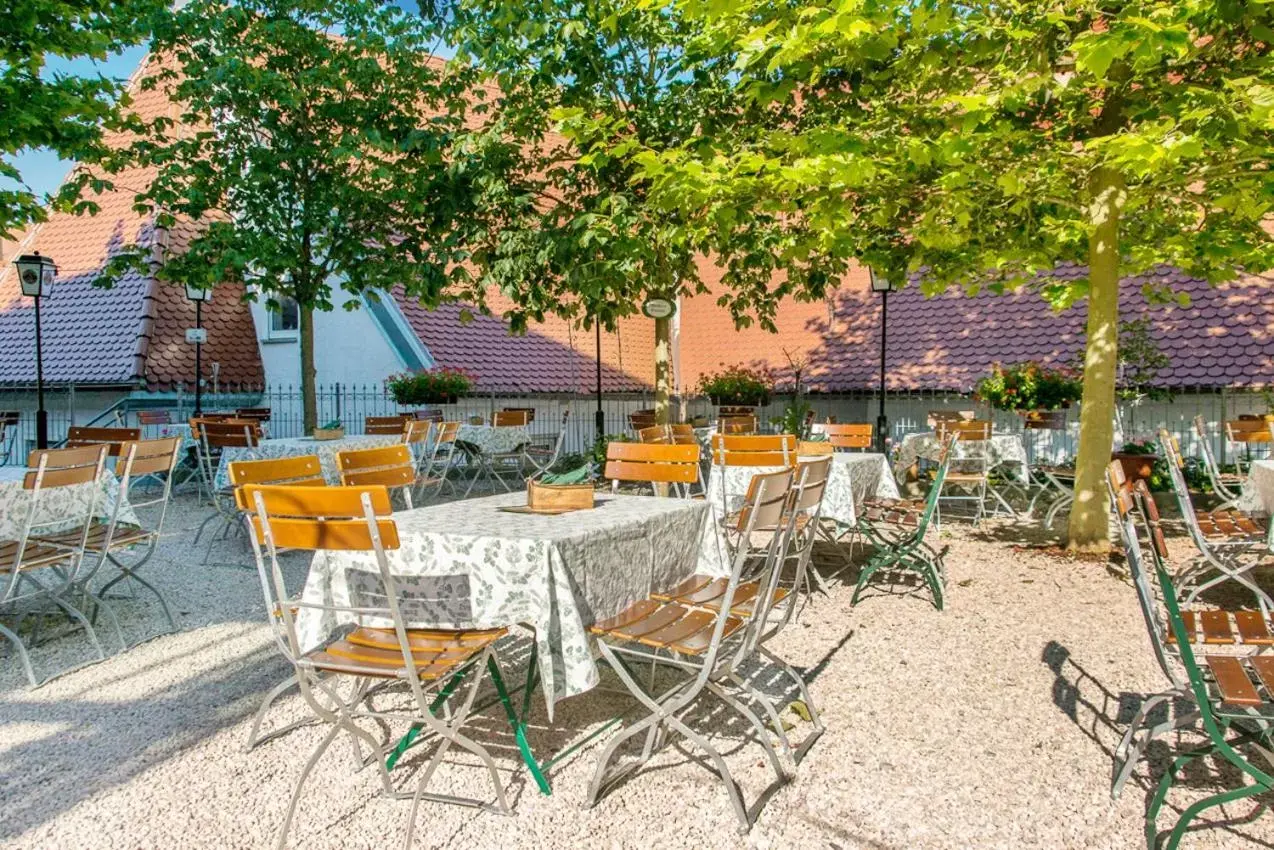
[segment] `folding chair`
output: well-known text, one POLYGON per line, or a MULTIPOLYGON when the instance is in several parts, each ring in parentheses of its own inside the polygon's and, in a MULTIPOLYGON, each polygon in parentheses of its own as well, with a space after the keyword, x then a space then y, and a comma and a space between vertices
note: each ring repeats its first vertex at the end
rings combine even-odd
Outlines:
POLYGON ((645 444, 668 444, 671 442, 668 430, 666 426, 655 425, 640 429, 637 433, 638 442, 645 444))
POLYGON ((977 526, 986 513, 987 498, 992 498, 1011 515, 1016 515, 1001 494, 990 485, 990 474, 995 464, 991 452, 992 424, 989 420, 940 422, 937 432, 939 440, 944 442, 948 436, 955 436, 956 446, 950 458, 937 510, 937 523, 941 525, 941 502, 965 501, 977 504, 972 525, 977 526), (968 495, 946 495, 945 491, 953 486, 968 495))
POLYGON ((567 435, 570 407, 566 405, 563 409, 560 427, 551 447, 540 446, 533 443, 527 446, 524 450, 525 459, 535 471, 534 476, 542 475, 553 467, 560 458, 564 449, 567 435))
POLYGON ((21 411, 0 411, 0 466, 7 465, 10 460, 13 448, 19 432, 21 415, 21 411))
MULTIPOLYGON (((156 596, 169 626, 169 633, 177 629, 166 599, 160 590, 136 573, 153 556, 161 536, 171 493, 173 475, 179 456, 182 439, 176 437, 124 443, 114 469, 119 481, 119 494, 108 521, 91 518, 86 535, 75 529, 42 537, 41 541, 54 545, 76 547, 82 538, 84 551, 96 559, 91 567, 85 567, 78 583, 85 589, 95 573, 109 561, 118 571, 103 584, 94 596, 108 612, 118 631, 118 623, 106 602, 108 591, 121 581, 135 582, 156 596), (126 499, 134 509, 158 508, 158 516, 152 528, 119 524, 119 512, 126 499), (131 494, 131 483, 146 477, 154 477, 163 483, 158 496, 142 500, 131 494), (129 553, 127 560, 120 556, 129 553)), ((119 633, 121 645, 125 642, 119 633)))
POLYGON ((657 425, 657 418, 656 411, 652 409, 641 409, 633 412, 629 414, 629 425, 631 430, 635 433, 645 428, 657 425))
POLYGON ((0 622, 0 634, 12 643, 31 687, 38 684, 24 643, 19 636, 22 620, 33 613, 37 618, 36 628, 48 612, 44 607, 31 612, 31 606, 47 603, 62 611, 83 628, 100 660, 106 656, 90 620, 68 600, 79 584, 84 562, 85 541, 96 512, 101 492, 100 481, 108 447, 97 445, 71 449, 32 452, 27 462, 32 468, 24 475, 23 488, 30 492, 27 512, 17 541, 0 541, 0 610, 18 613, 18 620, 12 630, 0 622), (63 512, 52 516, 42 510, 46 498, 73 487, 89 488, 89 497, 83 500, 84 510, 71 514, 63 512), (55 534, 69 526, 79 532, 79 537, 69 545, 53 545, 39 540, 42 533, 55 534))
POLYGON ((1206 420, 1201 414, 1194 418, 1194 428, 1200 444, 1206 470, 1214 492, 1224 500, 1216 509, 1222 510, 1235 508, 1241 496, 1241 492, 1247 477, 1240 474, 1222 472, 1211 449, 1211 439, 1208 433, 1206 420))
POLYGON ((797 438, 790 434, 773 435, 735 434, 718 433, 711 438, 712 465, 720 468, 723 517, 729 514, 731 500, 727 485, 726 467, 794 467, 797 461, 797 438))
POLYGON ((98 445, 105 445, 108 449, 108 455, 112 457, 118 457, 121 451, 122 445, 127 442, 135 442, 141 439, 141 428, 136 428, 70 426, 65 444, 65 448, 77 448, 98 445))
POLYGON ((1176 438, 1163 429, 1159 435, 1175 496, 1187 530, 1200 555, 1195 561, 1177 574, 1174 579, 1180 592, 1185 593, 1185 604, 1190 605, 1205 591, 1227 581, 1234 581, 1252 591, 1262 612, 1268 617, 1274 606, 1274 600, 1247 574, 1271 557, 1270 542, 1260 521, 1236 511, 1199 512, 1195 509, 1182 471, 1184 464, 1176 438), (1212 572, 1218 574, 1204 581, 1204 576, 1212 572))
POLYGON ((679 492, 683 498, 689 497, 691 488, 700 481, 699 446, 656 444, 628 443, 613 441, 607 444, 607 457, 603 476, 612 481, 612 491, 617 492, 621 482, 636 483, 650 483, 655 495, 661 495, 661 485, 669 492, 679 492))
POLYGON ((861 571, 850 603, 854 605, 873 577, 880 571, 915 573, 930 588, 936 609, 942 610, 944 606, 945 569, 944 562, 946 547, 936 550, 925 541, 927 529, 936 516, 938 503, 957 439, 953 433, 944 443, 934 481, 924 501, 900 500, 867 500, 858 519, 858 531, 876 550, 861 571))
POLYGON ((723 416, 718 419, 718 433, 724 435, 756 435, 759 429, 757 417, 752 415, 744 416, 723 416))
POLYGON ((670 440, 673 444, 698 444, 698 440, 695 434, 694 426, 688 423, 671 423, 667 426, 670 440))
POLYGON ((869 423, 850 423, 840 424, 830 423, 823 426, 823 432, 827 437, 827 441, 838 451, 852 450, 865 451, 870 450, 874 445, 874 426, 869 423))
POLYGON ((1157 577, 1168 619, 1208 743, 1204 747, 1179 754, 1162 778, 1146 812, 1146 837, 1148 846, 1176 850, 1188 826, 1199 814, 1207 809, 1274 790, 1274 771, 1257 766, 1252 758, 1240 752, 1238 747, 1245 744, 1267 764, 1274 764, 1274 743, 1270 739, 1270 720, 1274 715, 1274 656, 1258 655, 1241 658, 1230 655, 1207 655, 1203 660, 1211 676, 1206 676, 1197 661, 1191 644, 1192 634, 1179 607, 1173 581, 1165 571, 1157 570, 1157 577), (1157 821, 1167 795, 1181 770, 1191 762, 1202 757, 1219 757, 1232 769, 1221 773, 1253 780, 1195 802, 1183 810, 1165 842, 1161 844, 1157 821))
MULTIPOLYGON (((743 651, 733 657, 730 679, 763 708, 779 741, 782 753, 797 764, 824 729, 803 678, 794 669, 764 646, 792 620, 799 604, 809 596, 807 579, 824 496, 832 462, 829 457, 798 463, 790 501, 779 528, 759 530, 786 535, 786 539, 768 574, 749 581, 741 581, 736 588, 729 613, 749 621, 752 629, 743 651), (749 684, 745 677, 748 662, 759 661, 758 655, 776 664, 796 685, 815 729, 799 746, 793 747, 774 704, 760 688, 749 684), (792 566, 790 583, 784 568, 789 562, 792 566)), ((720 613, 728 579, 696 574, 669 592, 650 594, 654 600, 720 613)))
POLYGON ((357 450, 344 450, 336 452, 335 459, 342 486, 385 486, 391 494, 396 491, 401 493, 407 510, 413 509, 412 492, 417 482, 417 469, 415 461, 408 446, 403 443, 388 446, 357 450))
POLYGON ((239 419, 209 420, 202 418, 191 420, 192 434, 197 435, 197 453, 203 485, 213 504, 214 512, 203 521, 198 528, 193 543, 197 545, 205 529, 210 523, 219 519, 223 522, 220 533, 223 537, 239 522, 239 512, 234 501, 234 488, 232 484, 221 488, 216 487, 217 474, 224 450, 234 448, 247 449, 257 447, 260 443, 261 433, 259 423, 239 419))
MULTIPOLYGON (((477 464, 477 468, 464 495, 466 499, 480 478, 498 482, 507 492, 511 492, 512 488, 504 476, 511 471, 520 483, 525 480, 525 471, 522 466, 526 459, 525 451, 529 443, 529 439, 520 443, 510 451, 494 452, 476 451, 472 450, 467 454, 477 464)), ((514 410, 512 411, 497 411, 492 418, 492 428, 525 428, 530 420, 526 410, 514 410)))
MULTIPOLYGON (((767 730, 756 713, 730 693, 732 667, 727 642, 743 648, 748 621, 732 614, 742 574, 752 554, 747 547, 739 547, 715 611, 651 599, 639 601, 615 617, 596 622, 589 631, 597 637, 601 656, 636 700, 650 712, 647 717, 626 726, 612 736, 599 757, 585 805, 594 806, 605 790, 644 764, 666 741, 669 733, 680 734, 705 754, 722 780, 742 833, 750 829, 752 818, 720 752, 689 723, 686 716, 706 690, 747 721, 765 751, 778 782, 786 781, 786 774, 767 730), (686 676, 661 693, 642 686, 629 663, 656 663, 686 676), (621 745, 640 734, 646 736, 640 757, 634 764, 608 769, 621 745)), ((794 471, 785 469, 755 477, 739 519, 739 535, 748 541, 762 528, 782 528, 794 471)), ((772 570, 786 538, 783 533, 772 533, 765 554, 768 570, 772 570)), ((677 447, 647 445, 646 449, 668 449, 677 447)))
POLYGON ((423 478, 431 484, 436 482, 435 495, 440 495, 444 486, 451 486, 454 493, 459 490, 449 477, 456 465, 456 461, 464 457, 463 453, 458 454, 457 438, 461 424, 458 420, 440 423, 435 429, 436 436, 427 450, 428 459, 424 466, 423 478))
POLYGON ((400 595, 387 554, 399 548, 398 529, 391 517, 390 495, 384 486, 301 488, 248 485, 244 496, 253 508, 249 527, 271 624, 280 649, 294 667, 302 697, 315 719, 330 727, 308 759, 294 788, 276 845, 284 848, 304 784, 330 743, 342 732, 353 739, 361 757, 361 743, 369 745, 385 796, 412 800, 405 847, 412 846, 418 806, 424 799, 512 814, 495 764, 487 749, 462 733, 487 671, 501 693, 505 691, 493 644, 508 632, 504 628, 468 631, 409 629, 400 609, 400 595), (282 548, 366 553, 374 560, 383 592, 344 606, 289 597, 277 554, 282 548), (357 722, 370 721, 378 726, 404 721, 418 726, 437 739, 437 747, 422 772, 414 792, 396 792, 385 765, 386 745, 357 722), (495 802, 425 791, 451 747, 458 747, 478 757, 495 789, 495 802), (314 649, 301 647, 296 619, 304 609, 356 622, 314 649), (410 710, 378 710, 367 698, 379 686, 404 683, 412 699, 410 710), (348 695, 340 693, 340 684, 348 684, 348 695))
POLYGON ((407 423, 412 418, 405 415, 395 416, 371 416, 365 417, 365 435, 401 435, 404 431, 407 423))
POLYGON ((1274 432, 1269 421, 1262 418, 1242 419, 1228 420, 1224 424, 1227 437, 1231 444, 1242 447, 1242 451, 1234 453, 1236 467, 1241 475, 1246 475, 1252 459, 1252 450, 1254 446, 1265 448, 1264 454, 1268 454, 1270 448, 1274 443, 1274 432))

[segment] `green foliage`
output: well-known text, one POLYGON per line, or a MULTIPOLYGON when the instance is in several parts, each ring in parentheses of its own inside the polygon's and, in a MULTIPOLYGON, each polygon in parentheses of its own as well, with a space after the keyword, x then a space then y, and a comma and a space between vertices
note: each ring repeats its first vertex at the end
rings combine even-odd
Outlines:
POLYGON ((459 0, 442 6, 438 19, 460 54, 486 70, 498 105, 471 133, 467 145, 484 153, 478 225, 466 226, 479 289, 496 288, 513 302, 503 316, 518 330, 550 313, 612 327, 618 318, 636 313, 648 295, 671 297, 706 291, 695 263, 700 254, 715 252, 723 265, 721 284, 714 292, 742 325, 758 319, 769 327, 776 304, 790 293, 821 294, 829 274, 792 245, 778 211, 717 220, 711 229, 699 225, 694 213, 650 201, 660 157, 741 121, 750 109, 735 82, 735 50, 699 50, 707 23, 643 0, 592 0, 582 3, 508 2, 504 0, 459 0), (787 272, 775 282, 776 268, 787 272))
POLYGON ((1118 331, 1118 353, 1119 373, 1117 391, 1120 398, 1129 401, 1148 399, 1156 401, 1171 401, 1171 395, 1166 389, 1152 385, 1161 370, 1171 365, 1171 359, 1159 349, 1151 334, 1151 324, 1148 316, 1121 322, 1118 331))
POLYGON ((700 394, 709 396, 717 405, 765 405, 769 400, 773 384, 769 376, 759 370, 738 366, 732 366, 713 373, 705 373, 700 379, 698 389, 700 394))
POLYGON ((410 371, 392 375, 386 379, 385 384, 392 398, 400 405, 408 405, 437 403, 468 394, 473 387, 474 376, 466 370, 448 367, 435 367, 425 370, 410 371))
POLYGON ((795 435, 799 439, 803 440, 809 437, 806 424, 807 416, 813 408, 803 395, 793 397, 785 407, 782 416, 771 421, 779 428, 780 433, 795 435))
MULTIPOLYGON (((0 186, 0 238, 15 238, 29 224, 47 220, 46 201, 58 209, 95 212, 97 207, 91 200, 81 198, 82 190, 92 182, 86 173, 75 171, 53 198, 38 198, 23 181, 21 173, 8 158, 26 150, 46 148, 65 159, 91 163, 105 155, 104 132, 135 128, 138 120, 129 114, 124 81, 96 73, 50 72, 45 65, 49 58, 105 60, 110 54, 145 41, 150 17, 165 6, 155 0, 8 0, 0 32, 0 177, 12 184, 0 186)), ((95 186, 100 192, 111 188, 108 181, 95 186)))
POLYGON ((1033 361, 1004 367, 999 364, 993 366, 991 374, 981 379, 975 387, 975 397, 1000 410, 1055 410, 1067 407, 1080 399, 1082 392, 1082 383, 1074 371, 1066 368, 1047 368, 1033 361))

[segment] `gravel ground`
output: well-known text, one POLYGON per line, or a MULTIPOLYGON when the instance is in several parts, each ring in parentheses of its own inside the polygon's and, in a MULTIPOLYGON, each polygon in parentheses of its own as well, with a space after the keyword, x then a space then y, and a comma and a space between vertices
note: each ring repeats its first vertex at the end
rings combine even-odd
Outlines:
MULTIPOLYGON (((773 789, 757 744, 744 742, 739 725, 723 715, 698 718, 724 750, 750 804, 769 794, 752 831, 741 840, 719 781, 683 751, 672 747, 590 810, 581 808, 598 747, 588 747, 553 770, 553 796, 540 796, 520 765, 498 706, 480 717, 476 737, 494 747, 516 815, 507 817, 424 803, 416 832, 416 847, 599 847, 1024 848, 1144 848, 1143 819, 1151 784, 1163 771, 1170 747, 1158 744, 1116 804, 1109 801, 1113 748, 1144 693, 1162 689, 1131 587, 1104 565, 1064 559, 1042 547, 1047 538, 1026 526, 988 522, 980 531, 948 525, 948 610, 939 613, 920 595, 875 595, 849 608, 851 587, 832 585, 772 647, 806 672, 828 728, 788 783, 773 789)), ((180 629, 28 691, 6 651, 0 662, 0 845, 25 848, 271 847, 295 779, 322 731, 306 727, 244 753, 247 730, 262 695, 288 673, 264 624, 259 584, 243 543, 231 540, 213 558, 239 558, 245 566, 200 566, 201 553, 187 544, 203 513, 183 496, 176 501, 160 552, 146 569, 172 600, 180 629)), ((290 844, 315 848, 382 848, 402 845, 409 803, 381 798, 375 770, 354 771, 349 748, 338 742, 318 764, 300 804, 290 844)), ((544 753, 576 738, 629 704, 619 695, 598 690, 562 703, 551 729, 541 709, 532 716, 531 746, 544 753)), ((1190 833, 1183 848, 1274 847, 1274 822, 1243 803, 1211 811, 1219 826, 1190 833)), ((1205 762, 1171 798, 1161 829, 1186 805, 1237 778, 1205 762)), ((162 625, 157 605, 141 596, 115 603, 129 642, 144 638, 162 625)), ((81 635, 46 642, 31 653, 39 674, 90 658, 81 635)), ((440 785, 485 793, 484 777, 463 758, 443 765, 440 785)), ((304 715, 299 696, 276 704, 273 723, 304 715)), ((428 749, 420 748, 394 773, 406 788, 428 749)), ((502 647, 506 668, 525 664, 526 639, 502 647)), ((296 560, 292 580, 303 581, 305 562, 296 560)), ((1186 732, 1181 747, 1202 740, 1186 732)))

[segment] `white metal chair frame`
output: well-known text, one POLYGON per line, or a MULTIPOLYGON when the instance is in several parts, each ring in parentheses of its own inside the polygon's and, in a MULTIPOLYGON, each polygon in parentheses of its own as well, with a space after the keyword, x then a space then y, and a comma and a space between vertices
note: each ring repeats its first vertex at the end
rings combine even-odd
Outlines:
POLYGON ((455 494, 460 490, 450 476, 457 465, 457 460, 464 460, 464 452, 458 454, 457 433, 461 422, 455 421, 438 423, 434 429, 434 435, 426 450, 427 459, 423 465, 423 478, 430 483, 437 481, 434 495, 441 495, 443 488, 449 486, 455 494))
MULTIPOLYGON (((949 434, 954 434, 957 438, 950 460, 947 474, 938 498, 935 516, 938 526, 942 524, 942 502, 976 502, 977 509, 972 524, 976 527, 987 514, 986 506, 989 498, 997 503, 996 515, 1001 507, 1012 517, 1017 514, 996 488, 990 484, 990 475, 996 466, 992 454, 993 431, 988 427, 983 438, 967 437, 965 432, 953 429, 949 434), (946 491, 953 487, 965 490, 969 495, 945 495, 946 491)), ((939 440, 943 440, 943 432, 939 430, 939 440)))
POLYGON ((1241 538, 1233 541, 1216 541, 1207 539, 1200 526, 1181 467, 1182 459, 1174 440, 1166 430, 1160 430, 1160 439, 1179 509, 1189 534, 1201 556, 1174 576, 1174 586, 1182 596, 1182 605, 1191 605, 1204 591, 1227 581, 1235 581, 1252 591, 1263 614, 1268 618, 1274 607, 1274 600, 1246 574, 1271 558, 1270 537, 1241 538), (1219 574, 1202 581, 1203 575, 1214 570, 1219 574))
MULTIPOLYGON (((742 833, 750 829, 752 817, 722 755, 683 717, 706 690, 749 722, 768 757, 778 783, 786 781, 786 773, 761 718, 727 690, 734 661, 726 644, 727 640, 742 647, 750 638, 749 633, 765 621, 764 615, 741 627, 731 613, 735 591, 751 558, 748 547, 740 547, 733 558, 729 578, 713 623, 708 646, 702 654, 692 655, 643 646, 638 640, 622 641, 601 637, 597 643, 602 657, 633 696, 650 714, 615 733, 601 752, 589 789, 586 806, 594 805, 607 788, 645 763, 665 742, 669 732, 683 735, 708 757, 726 789, 742 833), (683 672, 688 676, 657 695, 643 687, 628 662, 657 664, 683 672), (645 741, 639 760, 614 770, 607 769, 622 743, 644 733, 645 741), (727 623, 734 623, 734 632, 726 634, 727 623)), ((748 540, 761 527, 780 528, 791 490, 793 471, 788 469, 759 475, 753 501, 745 505, 742 535, 748 540)), ((769 571, 775 568, 787 539, 785 533, 773 533, 765 553, 769 571)))
MULTIPOLYGON (((1212 451, 1206 421, 1202 415, 1197 415, 1194 420, 1194 427, 1199 440, 1206 470, 1214 492, 1224 500, 1215 510, 1225 510, 1234 508, 1240 500, 1241 492, 1234 490, 1224 481, 1224 477, 1212 451)), ((1239 481, 1235 482, 1241 486, 1244 476, 1238 475, 1239 481)))
MULTIPOLYGON (((206 527, 220 518, 222 525, 218 533, 223 539, 234 529, 238 527, 240 513, 234 501, 234 487, 229 485, 218 490, 215 486, 216 475, 224 447, 210 445, 206 428, 201 423, 197 445, 197 456, 200 466, 202 482, 215 510, 200 524, 191 545, 197 545, 206 527)), ((243 428, 244 438, 248 448, 259 445, 258 433, 251 423, 244 423, 243 428)), ((204 561, 206 564, 208 556, 206 552, 204 561)), ((210 539, 209 548, 213 545, 210 539)))
MULTIPOLYGON (((387 559, 383 523, 393 526, 384 516, 388 511, 388 494, 384 487, 326 488, 358 492, 363 516, 325 518, 319 522, 350 525, 365 525, 384 589, 385 607, 357 607, 308 602, 288 595, 271 526, 277 522, 287 523, 290 517, 268 514, 263 494, 270 489, 249 484, 247 495, 254 507, 248 526, 274 637, 282 653, 293 665, 302 697, 315 718, 331 727, 307 760, 294 789, 276 845, 283 849, 303 788, 316 763, 340 731, 350 736, 361 759, 361 741, 370 747, 385 797, 413 800, 405 845, 412 847, 417 810, 422 799, 462 805, 512 815, 494 760, 484 747, 459 732, 469 715, 488 668, 499 670, 493 646, 486 647, 446 677, 430 682, 423 681, 399 604, 399 592, 387 559), (295 620, 301 609, 310 609, 375 621, 391 621, 404 668, 394 681, 405 684, 413 699, 413 712, 377 710, 367 701, 375 682, 358 674, 356 661, 351 663, 352 692, 347 699, 338 692, 335 679, 346 677, 327 675, 302 651, 295 620), (412 792, 396 792, 386 767, 387 746, 354 722, 366 718, 383 726, 386 721, 407 721, 436 736, 439 743, 412 792), (440 793, 426 793, 426 788, 452 745, 476 755, 489 773, 497 796, 494 805, 481 800, 440 793), (457 679, 469 680, 464 697, 453 700, 451 695, 457 679)), ((392 547, 398 546, 395 528, 392 547)))
POLYGON ((568 405, 563 408, 561 423, 555 440, 551 449, 547 451, 532 444, 524 447, 524 459, 534 470, 530 477, 542 475, 550 470, 559 460, 564 449, 568 430, 568 424, 570 409, 568 405))
POLYGON ((47 602, 58 608, 83 628, 100 660, 105 659, 105 653, 88 617, 69 601, 81 583, 85 557, 85 544, 101 493, 100 483, 107 453, 107 446, 32 452, 28 461, 34 468, 26 474, 23 486, 31 491, 28 509, 18 541, 0 544, 0 552, 13 555, 0 573, 0 612, 7 610, 20 614, 12 630, 0 622, 0 634, 14 646, 29 683, 33 688, 38 685, 25 644, 19 636, 23 619, 33 614, 37 617, 32 641, 38 636, 38 627, 49 609, 19 610, 34 603, 47 602), (91 494, 82 515, 38 520, 43 494, 62 486, 91 486, 91 494), (40 529, 54 534, 69 525, 80 530, 78 544, 56 546, 40 542, 40 529), (37 578, 37 573, 48 573, 52 580, 48 585, 37 578))

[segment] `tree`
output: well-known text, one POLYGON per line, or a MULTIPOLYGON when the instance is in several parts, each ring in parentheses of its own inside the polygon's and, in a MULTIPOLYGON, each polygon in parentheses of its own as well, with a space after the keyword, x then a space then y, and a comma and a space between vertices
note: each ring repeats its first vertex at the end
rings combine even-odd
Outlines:
POLYGON ((17 185, 0 188, 0 237, 13 238, 29 224, 46 220, 45 202, 51 200, 58 208, 96 211, 91 201, 80 201, 80 194, 89 178, 76 172, 51 199, 41 198, 27 187, 19 170, 8 158, 27 149, 48 148, 65 160, 91 161, 104 154, 103 133, 127 126, 127 98, 123 83, 97 74, 51 73, 46 65, 49 58, 105 60, 109 54, 145 41, 149 15, 163 4, 146 0, 69 0, 13 0, 7 4, 0 33, 0 175, 17 185))
MULTIPOLYGON (((706 291, 697 271, 696 259, 720 247, 678 211, 649 203, 649 181, 637 152, 649 155, 678 149, 702 133, 713 133, 741 118, 741 106, 731 80, 733 56, 696 53, 703 25, 684 20, 671 6, 653 13, 639 0, 586 0, 580 3, 504 2, 497 0, 457 0, 439 16, 457 50, 486 71, 498 98, 490 120, 473 129, 470 145, 486 151, 482 224, 466 233, 479 290, 496 287, 515 302, 505 317, 517 331, 550 313, 612 327, 617 318, 637 312, 649 296, 672 298, 706 291)), ((728 252, 715 252, 725 265, 721 301, 742 322, 770 322, 775 306, 787 293, 820 296, 829 271, 788 252, 775 215, 759 215, 721 225, 731 235, 728 252)), ((657 421, 667 422, 671 382, 671 318, 655 319, 657 421)))
MULTIPOLYGON (((432 58, 430 31, 419 18, 373 0, 196 0, 160 18, 153 49, 176 60, 162 64, 142 85, 166 87, 183 112, 179 121, 159 116, 114 165, 145 164, 158 169, 151 185, 137 197, 138 210, 156 215, 157 227, 171 227, 181 220, 200 224, 185 253, 164 258, 160 278, 207 288, 229 279, 245 280, 274 307, 286 296, 299 304, 301 377, 306 433, 317 425, 314 309, 331 310, 336 286, 353 295, 402 285, 408 294, 428 302, 441 299, 457 255, 447 237, 450 223, 468 196, 464 154, 452 150, 453 138, 463 124, 471 73, 432 58)), ((109 264, 106 280, 148 258, 136 246, 109 264)))
POLYGON ((1168 263, 1213 282, 1274 267, 1274 243, 1264 225, 1274 211, 1274 69, 1269 54, 1274 38, 1274 5, 1226 0, 1136 0, 1122 4, 1082 0, 967 2, 888 0, 872 4, 799 2, 675 0, 679 14, 705 22, 707 51, 739 54, 737 88, 759 106, 728 135, 700 137, 671 152, 631 152, 646 168, 655 201, 705 221, 782 206, 793 220, 812 224, 797 250, 830 252, 910 275, 931 293, 955 284, 968 289, 1034 287, 1058 308, 1086 299, 1088 314, 1076 495, 1068 541, 1074 550, 1105 551, 1107 522, 1104 471, 1114 435, 1119 279, 1168 263), (1059 261, 1086 265, 1086 277, 1067 281, 1047 274, 1059 261))

